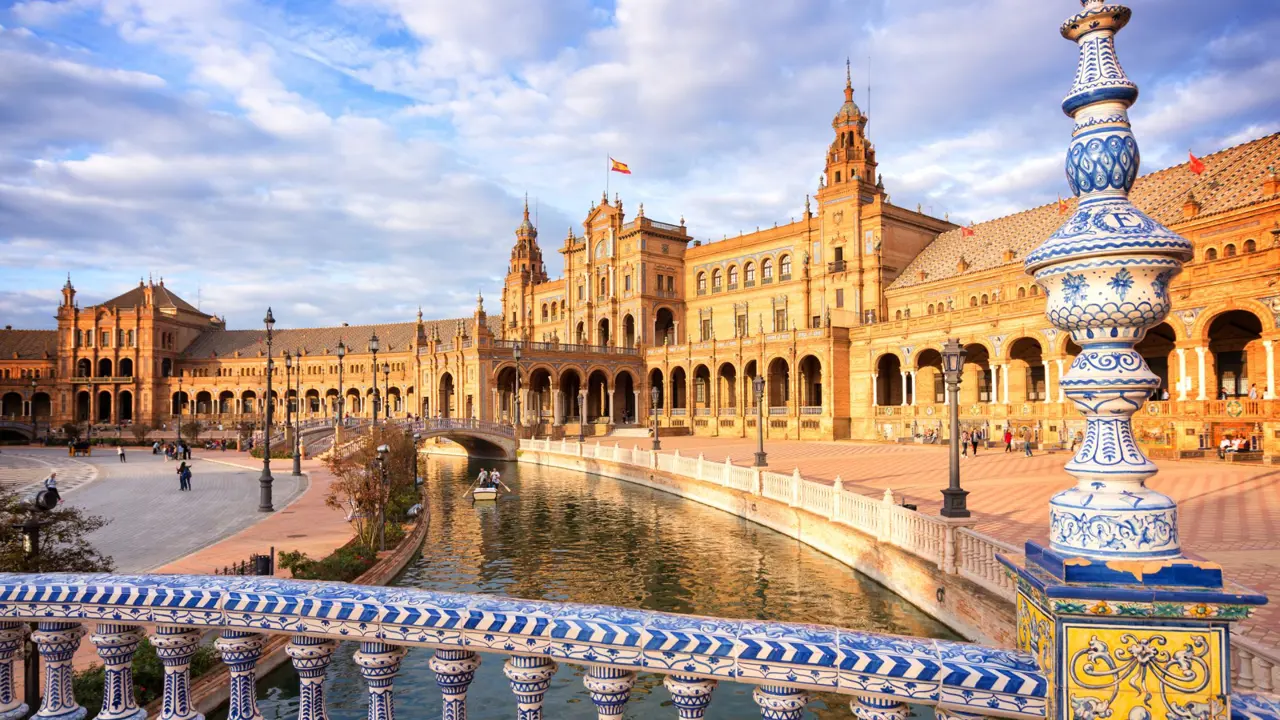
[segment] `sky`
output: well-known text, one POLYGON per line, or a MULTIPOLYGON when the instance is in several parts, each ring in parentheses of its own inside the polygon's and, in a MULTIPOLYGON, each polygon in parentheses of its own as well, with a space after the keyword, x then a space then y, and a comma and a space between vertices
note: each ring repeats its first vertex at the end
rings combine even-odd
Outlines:
MULTIPOLYGON (((1071 0, 28 0, 0 0, 0 325, 50 328, 68 272, 83 306, 114 297, 150 275, 235 328, 257 327, 268 305, 282 327, 409 321, 421 306, 427 318, 470 315, 479 291, 496 313, 524 196, 529 196, 552 277, 563 267, 557 250, 605 189, 607 156, 629 163, 634 174, 607 178, 630 215, 644 202, 647 217, 676 223, 683 215, 693 236, 707 242, 795 218, 816 187, 851 57, 855 99, 870 116, 869 132, 891 202, 963 223, 987 220, 1048 202, 1068 192, 1060 167, 1072 124, 1058 106, 1073 76, 1077 53, 1057 29, 1080 5, 1071 0)), ((1121 61, 1142 92, 1132 116, 1147 172, 1280 130, 1280 3, 1273 0, 1131 0, 1135 18, 1117 38, 1121 61)))

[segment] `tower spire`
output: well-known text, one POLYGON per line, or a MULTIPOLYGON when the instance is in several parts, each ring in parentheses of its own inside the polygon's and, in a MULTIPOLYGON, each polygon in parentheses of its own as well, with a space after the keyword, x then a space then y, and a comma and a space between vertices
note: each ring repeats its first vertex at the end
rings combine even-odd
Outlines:
POLYGON ((845 98, 847 102, 852 102, 853 98, 853 89, 851 79, 851 62, 848 56, 846 58, 846 77, 845 98))

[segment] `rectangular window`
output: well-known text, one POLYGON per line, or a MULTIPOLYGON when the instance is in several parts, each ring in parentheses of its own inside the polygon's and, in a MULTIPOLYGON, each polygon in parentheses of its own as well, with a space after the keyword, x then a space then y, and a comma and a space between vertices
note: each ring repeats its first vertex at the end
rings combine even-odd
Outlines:
POLYGON ((701 341, 707 341, 711 339, 712 333, 712 321, 709 319, 705 319, 701 321, 701 341))
POLYGON ((128 346, 131 348, 136 347, 136 335, 134 330, 128 330, 128 346))
POLYGON ((93 347, 94 339, 94 335, 92 331, 84 331, 85 345, 87 347, 93 347))
POLYGON ((124 338, 124 330, 118 329, 116 333, 116 347, 125 347, 124 338))
POLYGON ((101 347, 105 348, 110 347, 110 340, 111 336, 110 331, 105 330, 101 332, 101 347))
POLYGON ((777 332, 785 331, 787 328, 787 318, 785 309, 777 309, 774 313, 774 331, 777 332))
POLYGON ((747 314, 738 314, 736 321, 737 336, 744 337, 748 335, 747 314))
POLYGON ((815 315, 811 317, 811 328, 817 328, 821 327, 821 316, 815 315))
POLYGON ((667 292, 674 292, 674 276, 667 276, 667 292))
POLYGON ((578 287, 578 300, 581 301, 585 300, 585 286, 580 284, 578 287))
POLYGON ((843 289, 836 289, 835 294, 835 304, 836 308, 844 308, 844 293, 843 289))
POLYGON ((834 248, 834 261, 839 262, 843 261, 843 246, 834 248))
POLYGON ((624 291, 632 291, 632 286, 631 275, 624 275, 624 291))
POLYGON ((812 243, 812 253, 811 262, 817 264, 821 263, 822 259, 822 245, 820 241, 816 241, 812 243))
POLYGON ((943 376, 939 373, 934 375, 934 403, 946 403, 944 380, 943 376))

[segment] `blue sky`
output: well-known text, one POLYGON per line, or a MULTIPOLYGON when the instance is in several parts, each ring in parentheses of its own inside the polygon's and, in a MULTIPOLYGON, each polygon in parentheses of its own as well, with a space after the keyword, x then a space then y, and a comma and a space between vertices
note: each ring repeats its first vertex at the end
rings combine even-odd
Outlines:
MULTIPOLYGON (((648 217, 673 221, 683 215, 696 238, 713 239, 796 217, 816 187, 833 115, 842 101, 845 56, 852 56, 857 100, 871 116, 870 132, 891 201, 964 222, 989 220, 1066 194, 1060 166, 1071 124, 1057 107, 1075 69, 1075 48, 1057 34, 1059 23, 1079 7, 1073 0, 792 0, 766 3, 737 0, 469 0, 25 0, 0 4, 0 324, 51 328, 59 290, 69 271, 85 304, 109 298, 151 274, 234 327, 254 327, 268 304, 283 327, 410 320, 420 304, 430 318, 469 314, 481 290, 494 311, 525 192, 536 201, 542 248, 558 274, 558 246, 603 191, 607 154, 629 163, 635 174, 610 178, 631 213, 643 201, 648 217)), ((1119 36, 1120 59, 1143 93, 1132 115, 1148 171, 1280 130, 1280 3, 1251 0, 1133 0, 1134 20, 1119 36)))

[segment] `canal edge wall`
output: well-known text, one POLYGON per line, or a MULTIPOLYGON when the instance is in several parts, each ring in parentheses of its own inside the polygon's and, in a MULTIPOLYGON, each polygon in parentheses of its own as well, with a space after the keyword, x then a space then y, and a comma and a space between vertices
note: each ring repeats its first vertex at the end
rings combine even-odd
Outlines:
MULTIPOLYGON (((424 510, 408 535, 391 551, 351 583, 357 585, 382 586, 387 584, 401 573, 416 555, 424 540, 429 526, 428 513, 424 510)), ((191 702, 197 713, 207 714, 228 702, 230 689, 230 672, 227 664, 221 664, 213 670, 192 681, 190 692, 191 702)), ((289 660, 286 650, 291 635, 272 635, 262 649, 262 655, 255 667, 256 676, 261 678, 289 660)), ((163 698, 158 698, 145 707, 148 717, 159 717, 163 698)))
POLYGON ((527 449, 520 449, 517 461, 603 476, 652 488, 694 501, 753 522, 807 544, 881 584, 970 641, 1013 648, 1016 629, 1013 599, 999 596, 957 574, 946 573, 937 564, 850 527, 832 522, 818 514, 758 495, 676 475, 662 470, 594 458, 527 449))

